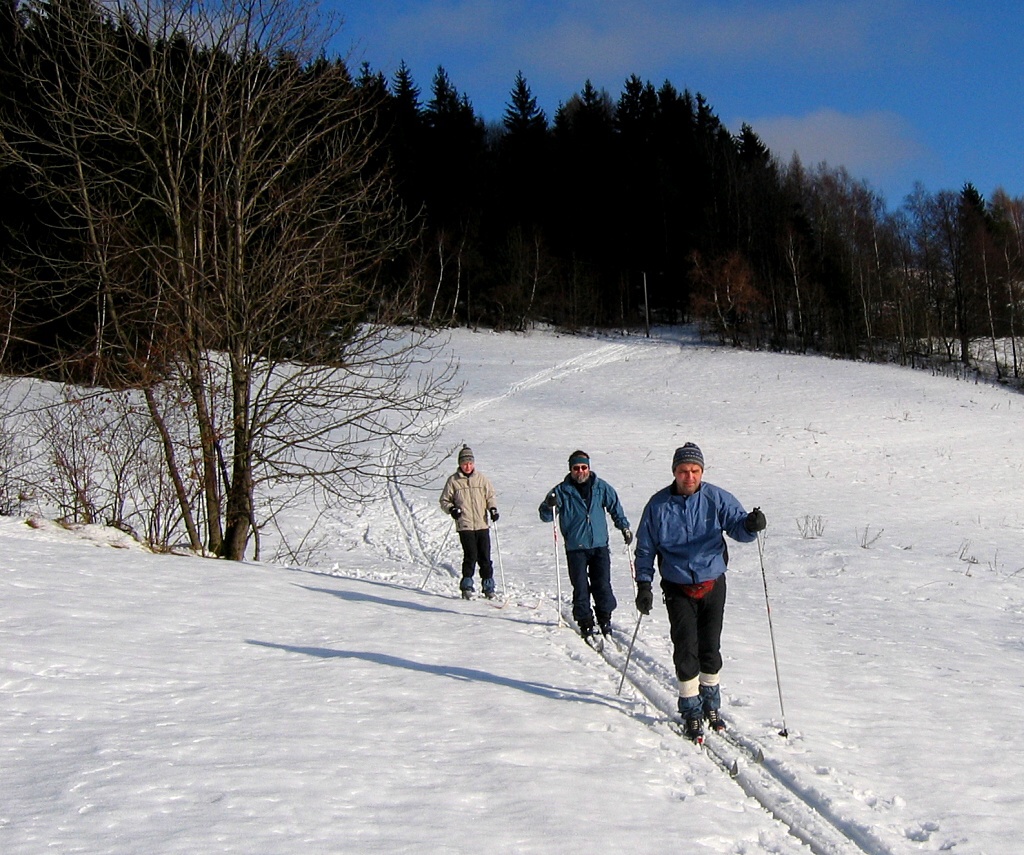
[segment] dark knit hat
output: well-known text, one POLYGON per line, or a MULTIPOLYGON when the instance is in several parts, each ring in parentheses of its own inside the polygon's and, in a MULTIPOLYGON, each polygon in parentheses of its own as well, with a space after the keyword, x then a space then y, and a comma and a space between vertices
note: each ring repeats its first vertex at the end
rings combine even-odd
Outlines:
POLYGON ((569 456, 568 464, 570 468, 574 465, 587 465, 589 468, 590 462, 589 455, 584 451, 577 449, 569 456))
POLYGON ((475 458, 472 450, 468 445, 464 445, 458 455, 458 462, 460 465, 466 462, 474 462, 475 458))
POLYGON ((673 473, 680 464, 697 464, 704 470, 704 458, 700 448, 692 442, 688 442, 676 449, 673 456, 672 467, 673 473))

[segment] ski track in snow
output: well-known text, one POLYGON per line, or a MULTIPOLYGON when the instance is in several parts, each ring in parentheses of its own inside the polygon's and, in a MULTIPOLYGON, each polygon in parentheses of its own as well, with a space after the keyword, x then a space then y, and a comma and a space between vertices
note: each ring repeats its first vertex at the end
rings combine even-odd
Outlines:
MULTIPOLYGON (((391 510, 395 518, 409 560, 415 564, 430 566, 433 562, 428 554, 425 542, 426 535, 417 522, 414 504, 407 497, 400 484, 392 480, 388 480, 387 485, 391 510)), ((396 461, 392 460, 389 464, 388 471, 395 471, 396 461)))
MULTIPOLYGON (((574 374, 589 371, 624 359, 635 352, 630 345, 613 343, 603 345, 538 372, 512 384, 503 393, 457 409, 441 421, 446 425, 465 416, 504 401, 520 393, 574 374)), ((436 562, 436 555, 428 548, 428 544, 442 544, 433 548, 438 554, 446 539, 445 528, 432 521, 426 524, 420 521, 415 503, 409 499, 399 483, 389 480, 387 486, 389 503, 407 560, 432 570, 442 569, 436 562)), ((394 451, 387 471, 397 471, 399 452, 394 451)), ((528 591, 522 594, 529 598, 537 595, 528 591)), ((397 557, 387 548, 386 553, 389 558, 397 557)), ((458 575, 454 568, 447 567, 450 574, 458 575)))
MULTIPOLYGON (((725 734, 709 734, 700 751, 747 795, 784 826, 815 855, 894 855, 907 840, 883 841, 878 828, 886 826, 884 821, 870 827, 834 807, 835 800, 806 779, 814 770, 799 770, 779 757, 767 742, 742 730, 731 717, 725 734)), ((677 720, 675 675, 662 664, 662 659, 648 652, 641 636, 637 635, 626 681, 637 695, 661 714, 649 726, 686 742, 671 725, 677 720)), ((476 401, 443 419, 446 425, 519 394, 573 374, 587 372, 625 358, 631 349, 626 344, 606 344, 571 358, 510 385, 502 394, 476 401)), ((408 558, 415 566, 424 568, 426 583, 434 571, 440 569, 428 544, 438 541, 438 525, 425 525, 419 518, 416 506, 395 481, 388 482, 389 504, 408 558)), ((614 673, 616 686, 621 675, 632 634, 615 628, 610 642, 599 655, 614 673)), ((502 599, 491 604, 500 609, 511 603, 541 610, 538 619, 546 622, 544 600, 553 598, 551 592, 523 590, 502 591, 502 599)), ((574 632, 570 606, 562 601, 559 615, 580 645, 586 643, 574 632)), ((829 784, 846 790, 844 796, 861 804, 866 803, 831 774, 829 784)), ((566 644, 566 651, 576 659, 582 655, 573 644, 566 644)))
MULTIPOLYGON (((894 850, 869 829, 833 810, 828 796, 803 781, 798 773, 777 758, 766 744, 738 729, 734 720, 728 718, 729 729, 722 733, 708 733, 702 749, 721 771, 731 777, 743 791, 788 828, 791 834, 809 847, 815 855, 845 855, 855 853, 870 855, 893 855, 894 850)), ((638 636, 624 681, 674 723, 677 719, 674 674, 644 650, 642 641, 638 636)), ((613 632, 614 644, 606 644, 601 656, 621 675, 631 636, 615 628, 613 632)))
POLYGON ((557 380, 572 374, 584 372, 625 359, 628 355, 635 355, 635 350, 626 344, 606 344, 541 371, 510 385, 506 391, 500 395, 480 400, 472 404, 459 408, 442 420, 442 425, 447 425, 457 420, 512 397, 520 393, 557 380))
MULTIPOLYGON (((896 840, 884 840, 879 831, 885 819, 870 827, 833 807, 835 798, 807 781, 812 770, 801 770, 786 762, 764 737, 745 732, 731 716, 725 734, 709 734, 699 750, 747 796, 754 800, 815 855, 893 855, 904 850, 905 834, 896 840)), ((634 627, 627 632, 614 627, 611 643, 606 643, 601 653, 594 653, 576 633, 569 603, 564 600, 556 608, 551 591, 501 590, 501 598, 488 604, 500 610, 511 604, 537 611, 529 620, 547 625, 561 620, 573 638, 564 642, 565 653, 578 661, 590 658, 608 671, 618 686, 634 627)), ((664 664, 666 657, 652 652, 640 631, 629 662, 623 693, 634 692, 634 702, 658 710, 649 726, 667 739, 680 740, 682 752, 690 747, 672 725, 678 720, 674 672, 664 664)), ((398 485, 389 485, 389 497, 412 566, 424 570, 426 582, 437 568, 425 545, 425 537, 413 506, 398 485)), ((831 776, 828 782, 844 791, 843 796, 863 804, 857 793, 831 776)), ((520 611, 507 612, 509 619, 522 620, 520 611)), ((456 600, 457 595, 444 593, 456 600)))
MULTIPOLYGON (((770 745, 770 730, 759 736, 744 731, 731 716, 725 734, 708 734, 703 746, 697 749, 718 769, 816 855, 893 855, 905 851, 909 833, 893 830, 883 837, 887 824, 884 817, 871 826, 844 814, 835 804, 838 795, 875 811, 879 809, 831 774, 825 780, 840 793, 829 794, 807 780, 822 777, 820 770, 794 768, 770 745)), ((567 654, 576 660, 600 657, 618 686, 632 634, 615 627, 611 643, 606 643, 601 653, 594 653, 576 633, 569 602, 554 603, 554 592, 519 588, 501 591, 501 599, 488 603, 500 610, 511 604, 535 610, 532 621, 566 626, 574 637, 564 645, 567 654)), ((625 682, 632 689, 636 703, 653 706, 659 713, 648 725, 666 738, 682 741, 681 752, 690 746, 672 725, 678 720, 675 673, 663 664, 670 656, 651 653, 641 631, 634 646, 625 682)), ((458 576, 457 568, 436 563, 445 538, 443 525, 422 522, 416 506, 397 482, 388 482, 389 505, 400 536, 405 559, 424 572, 424 587, 436 571, 444 570, 450 576, 458 576), (442 543, 431 549, 427 544, 442 543)), ((606 344, 511 384, 503 393, 460 408, 442 421, 445 425, 531 389, 635 355, 626 344, 606 344)), ((522 620, 518 612, 505 612, 510 619, 522 620)), ((785 741, 790 744, 799 739, 791 737, 785 741)))
MULTIPOLYGON (((734 720, 727 719, 729 729, 720 734, 707 733, 702 750, 721 772, 732 778, 745 794, 756 801, 816 855, 893 855, 897 850, 883 840, 871 829, 833 810, 830 798, 803 779, 760 740, 737 729, 734 720)), ((678 720, 674 673, 648 652, 641 635, 638 631, 623 685, 624 693, 627 686, 666 717, 653 722, 651 726, 663 732, 669 731, 685 743, 687 738, 674 728, 678 720)), ((612 644, 606 641, 600 655, 616 674, 616 686, 620 682, 633 633, 613 627, 612 644)), ((567 627, 575 633, 570 604, 562 602, 559 613, 567 627)), ((847 794, 856 797, 850 789, 847 794)))

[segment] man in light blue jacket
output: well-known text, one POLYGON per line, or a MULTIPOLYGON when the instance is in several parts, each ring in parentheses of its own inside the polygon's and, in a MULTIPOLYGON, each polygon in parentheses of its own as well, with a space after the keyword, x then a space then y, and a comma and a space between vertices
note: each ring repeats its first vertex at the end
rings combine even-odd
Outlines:
POLYGON ((614 488, 591 471, 589 454, 577 449, 569 457, 569 472, 561 483, 550 490, 538 509, 541 521, 551 523, 557 510, 565 547, 568 572, 573 591, 573 615, 584 638, 595 647, 600 639, 595 624, 595 612, 601 636, 610 635, 612 613, 617 605, 611 585, 610 570, 609 534, 604 511, 610 515, 616 528, 621 531, 626 545, 633 541, 630 525, 614 488), (591 609, 591 595, 595 604, 591 609))
POLYGON ((727 550, 724 535, 740 542, 753 542, 767 523, 759 507, 748 514, 732 494, 703 480, 704 458, 699 446, 689 442, 676 450, 673 459, 673 483, 653 495, 644 510, 637 533, 635 572, 637 586, 636 607, 641 614, 649 614, 653 604, 652 582, 657 564, 669 618, 675 670, 679 685, 678 706, 688 737, 702 743, 704 718, 715 731, 726 728, 720 714, 719 674, 722 664, 720 641, 726 597, 727 550))

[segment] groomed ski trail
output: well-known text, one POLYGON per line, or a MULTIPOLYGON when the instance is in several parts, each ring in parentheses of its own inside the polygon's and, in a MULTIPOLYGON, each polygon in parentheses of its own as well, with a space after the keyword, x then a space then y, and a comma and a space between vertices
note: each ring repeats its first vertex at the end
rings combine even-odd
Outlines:
MULTIPOLYGON (((757 739, 742 732, 730 717, 726 733, 709 733, 700 749, 719 770, 816 855, 897 855, 905 850, 906 838, 886 842, 875 827, 860 823, 832 807, 833 797, 811 784, 757 739)), ((509 385, 506 391, 460 408, 441 420, 444 426, 531 389, 637 355, 627 344, 607 343, 509 385)), ((671 739, 685 740, 668 724, 677 718, 674 673, 647 651, 642 637, 637 637, 626 680, 636 693, 665 717, 652 725, 671 739)), ((512 601, 535 600, 536 621, 563 625, 574 635, 576 644, 566 646, 577 659, 586 647, 594 658, 601 657, 614 671, 617 685, 632 632, 625 636, 617 627, 600 652, 592 648, 578 635, 567 602, 555 604, 554 592, 515 588, 499 592, 499 600, 512 601), (550 617, 545 602, 550 602, 553 613, 550 617)), ((426 527, 398 483, 388 481, 388 499, 409 561, 424 572, 443 569, 454 579, 459 575, 451 565, 433 564, 444 532, 443 523, 426 527)))
MULTIPOLYGON (((694 748, 703 752, 721 772, 734 781, 746 795, 753 799, 771 816, 786 827, 790 835, 806 845, 814 855, 895 855, 899 851, 886 843, 871 829, 833 810, 830 797, 805 782, 756 739, 737 730, 734 721, 727 719, 729 729, 720 733, 707 732, 703 744, 694 748)), ((645 651, 639 635, 630 660, 625 682, 643 699, 666 717, 652 725, 684 743, 689 741, 673 724, 678 720, 674 674, 645 651)), ((600 651, 591 647, 579 635, 568 603, 559 604, 558 615, 580 643, 589 648, 595 658, 600 657, 615 671, 617 684, 624 666, 633 628, 627 633, 616 626, 600 651)), ((574 644, 572 655, 579 659, 574 644)))
MULTIPOLYGON (((886 843, 874 831, 833 810, 829 796, 806 783, 782 761, 774 757, 771 749, 739 730, 731 719, 726 719, 729 729, 720 733, 707 733, 703 745, 699 747, 722 773, 730 777, 739 787, 816 855, 895 855, 899 850, 886 843)), ((665 716, 666 720, 656 725, 672 732, 675 738, 682 740, 687 738, 669 724, 678 718, 674 675, 644 651, 642 641, 638 638, 633 650, 625 682, 640 696, 665 716)), ((606 643, 599 655, 621 676, 632 632, 632 626, 629 633, 613 627, 612 643, 606 643)))
MULTIPOLYGON (((408 499, 399 481, 387 479, 387 492, 390 508, 408 560, 415 564, 422 564, 426 573, 427 566, 435 570, 446 570, 451 577, 458 577, 458 572, 450 565, 436 563, 446 539, 444 526, 426 525, 419 520, 415 503, 408 499)), ((586 372, 636 355, 629 344, 607 343, 538 372, 510 385, 502 394, 481 400, 456 410, 440 420, 443 427, 465 416, 508 399, 520 393, 577 373, 586 372)), ((396 449, 390 454, 389 471, 398 471, 399 453, 396 449)), ((532 596, 530 591, 517 592, 511 588, 508 592, 502 592, 503 597, 532 596)), ((388 557, 395 557, 388 548, 388 557)))
MULTIPOLYGON (((832 806, 834 797, 807 782, 807 775, 788 765, 770 746, 742 730, 732 718, 727 718, 728 728, 724 733, 708 733, 702 746, 694 746, 724 775, 815 855, 898 855, 906 850, 904 838, 889 841, 877 826, 869 826, 843 814, 832 806)), ((497 601, 484 601, 493 609, 503 600, 520 605, 529 604, 535 615, 529 621, 550 626, 554 639, 565 638, 565 650, 575 659, 590 657, 609 670, 609 677, 618 685, 633 629, 615 627, 600 651, 591 648, 576 630, 569 602, 555 603, 554 592, 515 588, 500 593, 497 601), (563 629, 574 637, 571 643, 561 633, 563 629)), ((636 699, 656 709, 662 715, 649 725, 670 740, 687 741, 671 724, 677 719, 675 679, 671 669, 647 649, 641 628, 633 650, 623 690, 624 698, 632 690, 636 699)), ((413 505, 396 485, 389 484, 390 503, 400 526, 412 566, 425 573, 434 561, 426 542, 434 540, 421 531, 413 505)), ((508 611, 495 608, 496 616, 521 621, 522 611, 514 619, 508 611)), ((432 596, 441 593, 436 583, 425 587, 432 596)), ((450 596, 458 599, 459 593, 452 589, 450 596)))
POLYGON ((609 343, 564 361, 556 365, 538 372, 512 384, 501 394, 480 400, 458 409, 441 420, 441 425, 446 426, 464 417, 496 404, 523 392, 563 378, 575 374, 591 371, 602 366, 622 361, 628 357, 635 358, 636 352, 630 345, 609 343))

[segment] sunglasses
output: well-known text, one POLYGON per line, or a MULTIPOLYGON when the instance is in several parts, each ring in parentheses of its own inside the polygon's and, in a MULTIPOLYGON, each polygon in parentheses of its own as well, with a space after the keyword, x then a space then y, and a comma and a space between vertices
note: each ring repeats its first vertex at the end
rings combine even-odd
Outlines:
POLYGON ((583 464, 579 464, 571 466, 571 471, 585 471, 589 470, 589 465, 583 464))

